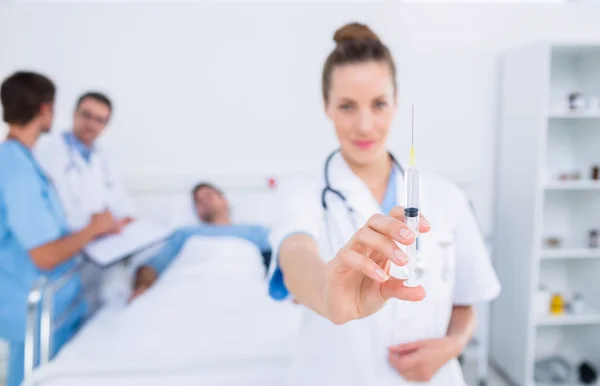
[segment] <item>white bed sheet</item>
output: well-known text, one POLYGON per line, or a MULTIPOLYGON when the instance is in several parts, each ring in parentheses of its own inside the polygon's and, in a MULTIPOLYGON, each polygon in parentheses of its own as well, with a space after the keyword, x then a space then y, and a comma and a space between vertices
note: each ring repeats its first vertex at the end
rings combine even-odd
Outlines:
POLYGON ((32 378, 24 383, 28 386, 47 386, 146 385, 151 386, 174 385, 264 385, 283 385, 289 368, 300 322, 301 307, 288 303, 278 303, 268 298, 264 273, 259 252, 250 244, 242 240, 230 239, 200 239, 188 243, 176 261, 155 286, 128 307, 121 309, 104 309, 90 321, 50 364, 36 371, 32 378))

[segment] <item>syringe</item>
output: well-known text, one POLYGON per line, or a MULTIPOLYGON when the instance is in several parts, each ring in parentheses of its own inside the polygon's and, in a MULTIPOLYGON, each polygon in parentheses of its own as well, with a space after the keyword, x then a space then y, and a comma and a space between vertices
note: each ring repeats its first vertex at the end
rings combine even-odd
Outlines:
POLYGON ((405 223, 416 235, 414 242, 406 247, 408 258, 408 263, 406 268, 408 279, 403 282, 406 287, 415 287, 419 285, 416 275, 417 261, 417 243, 416 239, 419 235, 419 174, 416 168, 415 163, 414 130, 414 104, 412 110, 411 124, 412 128, 412 138, 409 159, 409 168, 404 172, 405 188, 405 200, 404 215, 405 223))

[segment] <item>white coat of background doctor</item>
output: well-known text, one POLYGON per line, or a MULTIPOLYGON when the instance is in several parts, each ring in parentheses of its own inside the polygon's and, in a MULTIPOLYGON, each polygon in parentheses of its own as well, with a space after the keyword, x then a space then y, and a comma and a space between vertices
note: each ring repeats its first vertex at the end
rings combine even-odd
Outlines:
POLYGON ((427 218, 421 217, 419 252, 424 262, 420 286, 411 288, 403 286, 403 270, 407 256, 393 241, 406 245, 413 243, 416 236, 403 223, 404 180, 401 168, 387 151, 386 143, 391 123, 396 111, 396 81, 395 66, 389 50, 367 26, 353 23, 340 28, 334 36, 336 47, 327 59, 323 73, 323 96, 327 115, 334 124, 341 151, 333 154, 326 168, 330 187, 343 196, 329 190, 322 196, 327 184, 323 170, 314 184, 300 184, 282 192, 281 223, 273 229, 271 237, 276 263, 270 281, 270 287, 278 285, 277 278, 296 301, 306 307, 305 318, 288 386, 363 386, 410 385, 461 386, 465 384, 457 357, 464 349, 474 331, 475 315, 472 306, 476 303, 491 300, 499 294, 500 286, 491 264, 475 218, 465 197, 454 185, 437 176, 422 175, 420 210, 427 218))
POLYGON ((53 181, 58 191, 70 225, 72 229, 78 229, 85 225, 93 214, 108 210, 125 225, 133 221, 133 209, 132 201, 121 185, 104 154, 96 142, 108 123, 112 113, 112 103, 105 95, 97 92, 87 92, 78 99, 74 113, 72 130, 56 134, 46 139, 36 149, 36 156, 53 181))
MULTIPOLYGON (((35 154, 39 161, 50 177, 57 190, 70 227, 74 232, 85 226, 94 214, 108 212, 116 219, 119 226, 113 233, 119 232, 120 228, 133 222, 133 202, 120 183, 104 154, 97 144, 97 140, 110 120, 113 108, 110 99, 102 93, 94 92, 87 92, 78 99, 74 113, 72 130, 56 134, 47 138, 36 147, 35 154)), ((83 276, 89 288, 99 288, 103 273, 88 265, 83 276)), ((108 276, 104 275, 102 292, 108 293, 116 288, 107 286, 108 276)), ((100 293, 94 291, 92 296, 96 299, 87 299, 93 303, 107 299, 99 299, 100 293)), ((115 269, 108 272, 114 275, 126 274, 115 269)), ((120 291, 126 291, 123 287, 120 291)))

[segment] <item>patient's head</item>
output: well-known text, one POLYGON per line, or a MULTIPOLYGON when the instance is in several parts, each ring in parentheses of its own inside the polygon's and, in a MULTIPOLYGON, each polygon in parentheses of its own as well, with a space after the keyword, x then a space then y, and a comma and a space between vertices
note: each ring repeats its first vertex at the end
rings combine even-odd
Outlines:
POLYGON ((203 222, 213 224, 230 224, 229 211, 229 204, 225 196, 218 188, 211 184, 207 183, 199 183, 193 190, 193 197, 195 206, 198 216, 203 222))

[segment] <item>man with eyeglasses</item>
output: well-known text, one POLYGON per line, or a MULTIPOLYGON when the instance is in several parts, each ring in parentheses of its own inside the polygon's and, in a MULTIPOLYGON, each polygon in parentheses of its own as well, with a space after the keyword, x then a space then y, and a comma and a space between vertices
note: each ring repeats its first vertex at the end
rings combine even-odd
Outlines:
MULTIPOLYGON (((122 186, 97 141, 98 137, 104 132, 110 120, 113 108, 111 101, 106 95, 98 92, 87 92, 78 98, 75 108, 72 129, 49 137, 37 146, 35 153, 40 163, 52 180, 59 194, 70 228, 76 231, 86 225, 95 213, 110 211, 121 228, 134 221, 134 213, 133 202, 122 186)), ((103 275, 97 271, 86 276, 94 279, 87 280, 89 288, 97 288, 103 275)), ((94 292, 89 303, 100 303, 101 294, 94 292)))

